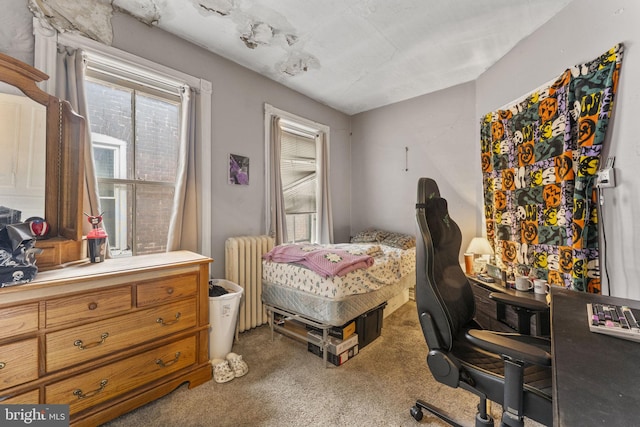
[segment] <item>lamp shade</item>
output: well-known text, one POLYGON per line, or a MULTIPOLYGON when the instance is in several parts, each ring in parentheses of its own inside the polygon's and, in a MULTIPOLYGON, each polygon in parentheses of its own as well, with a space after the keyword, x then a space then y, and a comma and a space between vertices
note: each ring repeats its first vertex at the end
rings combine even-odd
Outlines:
POLYGON ((478 255, 493 255, 493 250, 487 238, 485 237, 474 237, 467 248, 466 253, 472 253, 478 255))

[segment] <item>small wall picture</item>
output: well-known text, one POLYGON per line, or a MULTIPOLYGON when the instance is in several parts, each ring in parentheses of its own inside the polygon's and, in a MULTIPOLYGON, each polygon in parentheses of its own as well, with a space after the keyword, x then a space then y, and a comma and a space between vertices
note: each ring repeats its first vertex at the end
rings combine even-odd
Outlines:
POLYGON ((229 183, 239 185, 249 185, 249 157, 234 154, 230 154, 229 159, 229 183))

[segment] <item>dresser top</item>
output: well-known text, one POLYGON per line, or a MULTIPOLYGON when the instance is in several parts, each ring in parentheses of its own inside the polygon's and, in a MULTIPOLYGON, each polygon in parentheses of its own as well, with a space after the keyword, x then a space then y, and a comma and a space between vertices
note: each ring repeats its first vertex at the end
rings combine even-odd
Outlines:
POLYGON ((84 277, 94 275, 102 275, 117 272, 125 272, 133 270, 140 270, 165 266, 170 267, 177 264, 198 264, 213 261, 209 258, 199 254, 188 251, 175 251, 161 253, 108 259, 99 263, 92 263, 88 261, 63 268, 38 273, 36 277, 32 283, 62 279, 66 280, 71 278, 80 276, 84 277))
POLYGON ((75 282, 86 282, 90 279, 101 279, 137 273, 150 273, 158 274, 157 271, 165 269, 196 266, 202 264, 207 264, 213 261, 211 258, 188 251, 174 251, 172 252, 108 259, 103 262, 95 263, 85 262, 50 271, 39 272, 34 280, 30 283, 2 288, 0 288, 0 303, 9 302, 14 294, 41 291, 54 285, 71 284, 75 282))

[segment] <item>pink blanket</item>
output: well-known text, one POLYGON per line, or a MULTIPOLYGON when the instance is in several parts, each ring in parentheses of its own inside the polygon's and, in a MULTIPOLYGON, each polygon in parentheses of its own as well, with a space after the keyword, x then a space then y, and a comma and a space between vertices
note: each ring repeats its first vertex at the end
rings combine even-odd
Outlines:
POLYGON ((369 267, 374 263, 373 257, 366 255, 354 255, 343 249, 328 248, 320 245, 304 244, 288 244, 275 247, 263 256, 264 260, 283 263, 295 262, 302 265, 317 273, 323 277, 342 276, 354 270, 369 267))

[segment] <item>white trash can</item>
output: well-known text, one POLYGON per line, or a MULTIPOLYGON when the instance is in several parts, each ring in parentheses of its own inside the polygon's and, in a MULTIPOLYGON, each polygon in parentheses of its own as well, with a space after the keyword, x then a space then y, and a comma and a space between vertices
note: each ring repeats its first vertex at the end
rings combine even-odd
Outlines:
POLYGON ((209 297, 209 356, 210 360, 217 359, 224 359, 227 354, 231 352, 237 323, 240 301, 244 290, 237 284, 227 280, 221 279, 213 279, 210 284, 220 286, 226 289, 229 293, 222 295, 213 297, 209 297))

